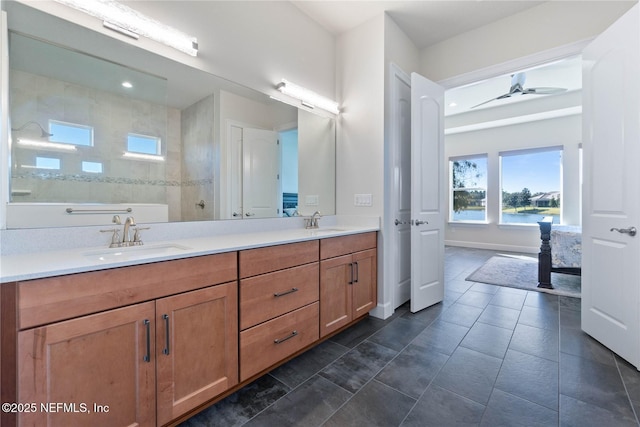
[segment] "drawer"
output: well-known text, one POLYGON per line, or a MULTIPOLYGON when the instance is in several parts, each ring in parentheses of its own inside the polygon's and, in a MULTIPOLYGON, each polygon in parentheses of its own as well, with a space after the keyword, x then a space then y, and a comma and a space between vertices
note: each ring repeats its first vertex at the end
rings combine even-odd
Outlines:
POLYGON ((243 381, 247 379, 313 343, 319 339, 319 303, 317 302, 246 330, 240 333, 240 380, 243 381))
POLYGON ((225 253, 125 267, 19 282, 18 289, 19 327, 23 329, 80 316, 209 286, 237 280, 237 252, 225 253))
POLYGON ((243 330, 316 301, 319 299, 319 263, 314 263, 244 279, 240 283, 240 329, 243 330))
POLYGON ((318 261, 319 257, 319 244, 318 240, 295 243, 239 251, 239 260, 240 278, 244 278, 271 272, 318 261))
POLYGON ((377 244, 377 232, 370 232, 366 233, 358 234, 321 239, 320 243, 320 258, 323 259, 331 258, 348 254, 369 249, 376 248, 377 244))

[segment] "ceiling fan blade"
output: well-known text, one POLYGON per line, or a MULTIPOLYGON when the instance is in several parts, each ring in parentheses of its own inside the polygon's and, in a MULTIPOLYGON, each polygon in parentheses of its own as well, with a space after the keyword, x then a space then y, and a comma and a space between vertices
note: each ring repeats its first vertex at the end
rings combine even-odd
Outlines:
POLYGON ((490 102, 507 98, 509 98, 514 94, 510 93, 505 93, 507 94, 504 94, 495 98, 485 101, 479 104, 475 105, 469 108, 472 109, 482 105, 486 104, 490 102))
POLYGON ((537 87, 535 88, 528 88, 524 89, 523 94, 547 95, 551 94, 555 94, 565 92, 568 90, 566 88, 544 87, 537 87))

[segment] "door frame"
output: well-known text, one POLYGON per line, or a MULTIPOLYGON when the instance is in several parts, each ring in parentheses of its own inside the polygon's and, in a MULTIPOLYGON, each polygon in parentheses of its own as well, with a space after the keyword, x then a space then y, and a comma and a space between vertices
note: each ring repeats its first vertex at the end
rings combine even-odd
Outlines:
MULTIPOLYGON (((522 69, 536 66, 577 55, 581 55, 584 48, 593 41, 595 37, 585 39, 529 55, 436 81, 440 85, 446 90, 475 83, 522 69)), ((392 213, 388 205, 393 198, 398 196, 393 193, 392 177, 387 158, 390 154, 394 127, 393 108, 390 101, 393 97, 393 85, 391 84, 393 76, 394 64, 389 61, 388 84, 389 89, 386 104, 387 110, 385 132, 384 202, 385 206, 381 223, 382 236, 392 236, 394 226, 392 213)), ((394 268, 393 249, 389 238, 384 237, 380 255, 380 260, 384 259, 383 280, 384 285, 380 287, 378 298, 378 305, 373 315, 385 319, 389 317, 394 313, 394 287, 393 279, 395 272, 394 268)))

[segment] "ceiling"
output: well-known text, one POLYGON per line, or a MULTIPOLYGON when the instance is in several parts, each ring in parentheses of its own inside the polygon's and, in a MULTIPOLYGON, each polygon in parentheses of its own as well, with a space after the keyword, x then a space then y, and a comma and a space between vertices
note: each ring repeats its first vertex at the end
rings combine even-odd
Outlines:
MULTIPOLYGON (((411 40, 418 49, 423 49, 447 39, 483 26, 544 3, 543 1, 468 1, 444 0, 382 1, 326 0, 306 1, 291 1, 297 7, 331 33, 337 35, 356 27, 386 11, 411 40)), ((539 95, 518 96, 494 101, 475 108, 471 107, 509 92, 512 76, 508 74, 462 87, 448 90, 445 99, 445 116, 500 106, 543 97, 539 95)), ((514 70, 514 72, 526 71, 525 88, 542 87, 559 87, 571 91, 581 89, 581 60, 577 57, 528 70, 514 70)))
POLYGON ((291 2, 311 18, 333 34, 337 35, 354 28, 386 11, 389 15, 413 42, 418 49, 422 49, 462 33, 472 30, 543 3, 545 1, 500 1, 418 0, 406 1, 402 0, 390 1, 318 0, 298 1, 291 2))

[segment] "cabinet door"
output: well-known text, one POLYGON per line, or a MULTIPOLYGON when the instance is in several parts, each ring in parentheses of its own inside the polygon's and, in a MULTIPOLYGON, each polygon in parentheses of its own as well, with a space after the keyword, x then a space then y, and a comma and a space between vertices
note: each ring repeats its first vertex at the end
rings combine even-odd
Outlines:
POLYGON ((155 337, 153 333, 154 303, 149 302, 22 331, 18 335, 19 384, 18 389, 19 403, 37 403, 37 411, 20 414, 20 426, 155 426, 155 361, 152 353, 155 337))
POLYGON ((377 268, 376 249, 372 249, 353 254, 352 260, 354 265, 355 273, 353 288, 353 320, 366 314, 377 305, 377 268))
POLYGON ((238 383, 238 326, 237 303, 237 282, 232 282, 165 298, 156 301, 156 325, 158 400, 158 425, 164 424, 222 393, 238 383))
POLYGON ((352 319, 352 284, 352 256, 348 255, 321 261, 320 266, 320 337, 324 336, 349 323, 352 319))

